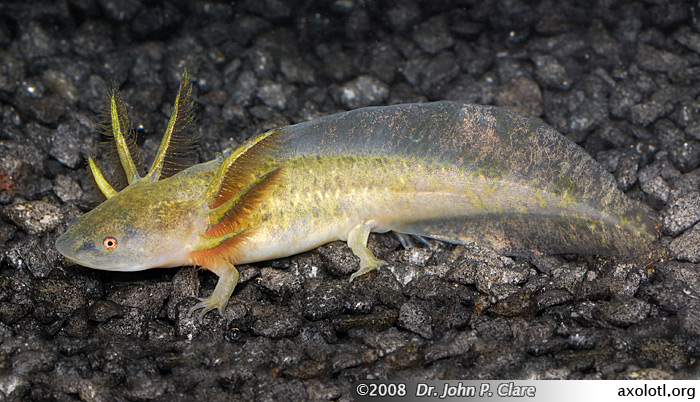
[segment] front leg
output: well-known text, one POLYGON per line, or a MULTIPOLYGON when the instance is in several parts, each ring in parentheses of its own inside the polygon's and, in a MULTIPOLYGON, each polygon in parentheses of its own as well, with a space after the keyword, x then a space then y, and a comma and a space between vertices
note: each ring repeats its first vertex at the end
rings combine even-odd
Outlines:
POLYGON ((206 298, 200 299, 201 301, 187 311, 188 316, 197 310, 202 310, 198 315, 198 320, 201 324, 204 315, 210 311, 217 309, 222 317, 224 317, 224 310, 239 279, 239 273, 234 265, 224 260, 215 260, 210 265, 202 267, 215 273, 219 278, 214 290, 210 296, 206 298))
POLYGON ((369 234, 374 226, 371 222, 364 221, 356 225, 348 232, 347 243, 355 255, 360 258, 360 266, 359 270, 352 274, 350 278, 351 281, 358 277, 377 269, 382 266, 387 264, 386 262, 375 257, 366 245, 368 240, 369 234))

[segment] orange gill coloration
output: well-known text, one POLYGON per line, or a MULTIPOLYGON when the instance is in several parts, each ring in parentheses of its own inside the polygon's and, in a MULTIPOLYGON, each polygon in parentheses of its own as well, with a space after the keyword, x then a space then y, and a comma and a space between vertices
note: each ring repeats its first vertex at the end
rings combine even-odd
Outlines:
POLYGON ((222 313, 239 279, 236 265, 290 256, 335 240, 345 240, 361 262, 351 279, 385 265, 366 248, 369 233, 394 231, 400 235, 415 235, 461 244, 473 241, 507 255, 530 255, 568 253, 628 256, 643 256, 655 248, 655 231, 640 209, 617 188, 615 180, 579 147, 538 120, 522 117, 502 108, 447 102, 365 108, 325 117, 263 133, 248 140, 226 156, 186 168, 178 163, 178 156, 194 146, 188 134, 192 121, 191 85, 185 72, 168 126, 150 171, 142 178, 134 161, 135 144, 123 103, 116 90, 109 94, 107 133, 112 139, 129 185, 117 192, 106 180, 92 158, 87 162, 106 201, 74 222, 56 242, 57 249, 70 260, 95 269, 129 271, 194 264, 214 272, 220 278, 212 295, 194 306, 189 313, 200 310, 199 319, 214 308, 222 313))

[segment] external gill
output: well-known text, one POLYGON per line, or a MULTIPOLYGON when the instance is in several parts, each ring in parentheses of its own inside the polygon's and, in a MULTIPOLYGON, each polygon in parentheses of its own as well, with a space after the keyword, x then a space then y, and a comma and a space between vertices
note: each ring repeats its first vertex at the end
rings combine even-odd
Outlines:
MULTIPOLYGON (((122 167, 126 176, 129 186, 144 180, 150 183, 157 181, 164 176, 164 169, 167 168, 169 175, 178 168, 171 162, 187 152, 192 146, 193 139, 183 141, 183 138, 192 138, 186 134, 191 131, 192 113, 191 87, 188 74, 184 71, 173 109, 172 115, 155 159, 152 164, 147 175, 143 178, 139 175, 136 160, 141 161, 135 141, 135 135, 131 127, 126 108, 117 89, 110 91, 108 98, 108 104, 103 114, 109 121, 102 124, 103 133, 112 138, 122 167)), ((108 182, 92 158, 88 158, 90 169, 99 189, 108 199, 118 193, 108 182)))

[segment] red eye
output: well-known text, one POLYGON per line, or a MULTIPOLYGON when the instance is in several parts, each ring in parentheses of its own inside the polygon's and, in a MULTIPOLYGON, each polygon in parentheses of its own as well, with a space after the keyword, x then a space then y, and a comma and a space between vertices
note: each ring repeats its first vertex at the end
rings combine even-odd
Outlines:
POLYGON ((114 250, 117 246, 117 239, 113 237, 109 236, 104 238, 102 243, 104 247, 108 250, 114 250))

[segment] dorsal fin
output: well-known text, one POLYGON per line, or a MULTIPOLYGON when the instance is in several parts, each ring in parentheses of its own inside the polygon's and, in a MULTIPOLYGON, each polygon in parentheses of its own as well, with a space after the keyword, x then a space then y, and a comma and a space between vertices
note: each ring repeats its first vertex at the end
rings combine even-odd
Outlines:
POLYGON ((261 134, 246 141, 225 158, 216 175, 203 195, 206 205, 213 209, 218 207, 239 194, 248 186, 278 167, 281 163, 275 160, 274 151, 279 148, 275 129, 261 134))
POLYGON ((193 113, 193 107, 194 103, 191 97, 192 87, 188 73, 184 71, 182 75, 180 86, 173 106, 169 122, 162 139, 159 149, 148 174, 148 181, 153 182, 161 178, 167 178, 184 169, 196 162, 196 148, 197 138, 192 129, 194 120, 193 113))
POLYGON ((271 192, 281 179, 283 168, 279 167, 257 178, 235 196, 213 209, 208 218, 209 229, 205 233, 206 236, 221 236, 227 233, 237 232, 241 232, 247 228, 246 222, 249 222, 251 215, 258 210, 261 203, 269 196, 271 192))

